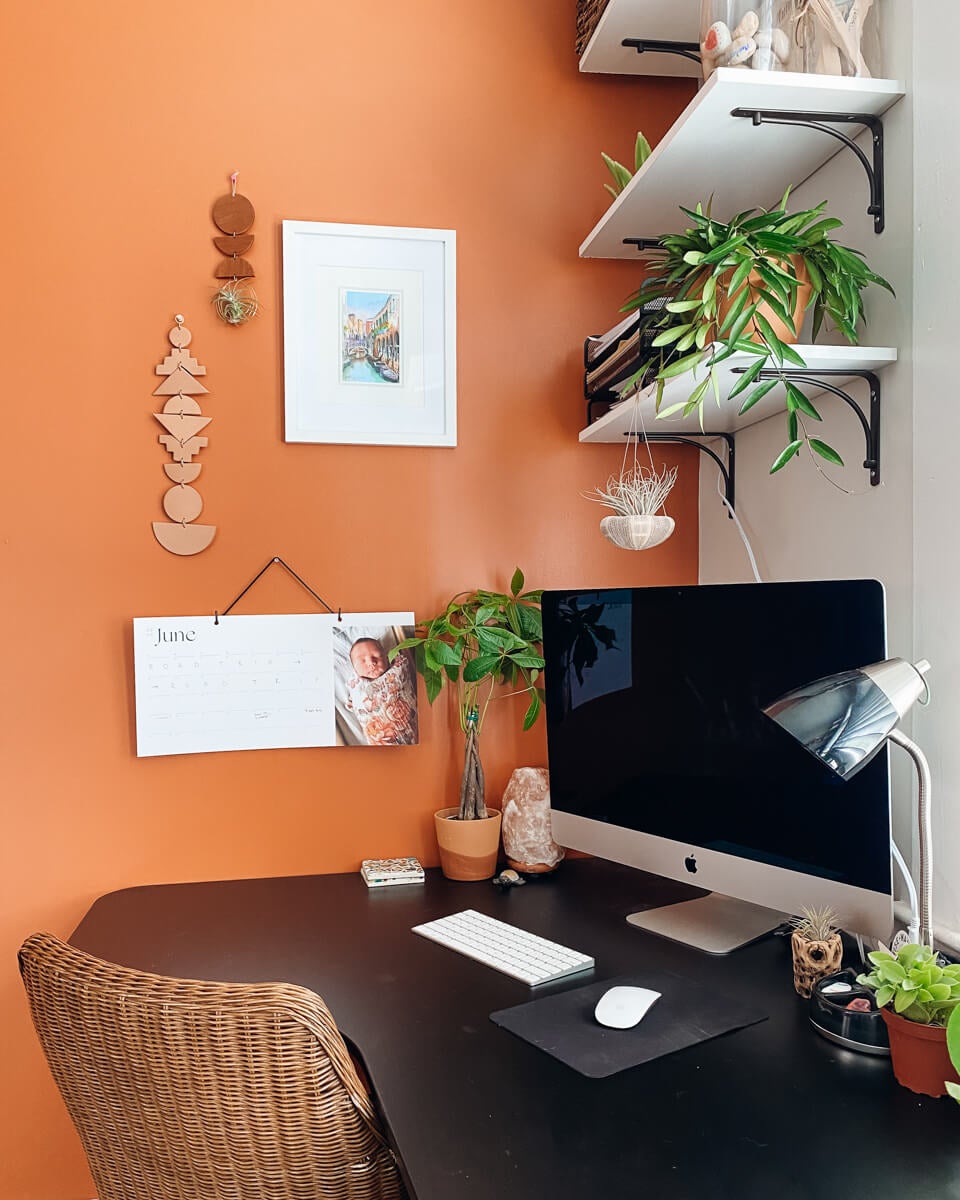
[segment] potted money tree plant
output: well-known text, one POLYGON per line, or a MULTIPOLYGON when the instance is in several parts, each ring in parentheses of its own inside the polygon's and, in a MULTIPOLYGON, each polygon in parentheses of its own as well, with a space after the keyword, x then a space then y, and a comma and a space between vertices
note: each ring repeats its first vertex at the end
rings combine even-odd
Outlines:
POLYGON ((486 808, 484 774, 480 756, 480 737, 491 702, 510 695, 525 694, 529 701, 522 721, 525 731, 535 723, 542 709, 543 693, 538 681, 544 662, 542 652, 541 590, 524 590, 524 574, 516 568, 507 594, 481 589, 456 594, 438 615, 418 623, 414 634, 389 652, 391 658, 404 649, 412 649, 417 670, 424 679, 428 701, 432 704, 446 687, 454 692, 459 727, 464 739, 464 761, 458 805, 434 814, 443 873, 453 879, 488 879, 495 873, 501 821, 501 812, 486 808))

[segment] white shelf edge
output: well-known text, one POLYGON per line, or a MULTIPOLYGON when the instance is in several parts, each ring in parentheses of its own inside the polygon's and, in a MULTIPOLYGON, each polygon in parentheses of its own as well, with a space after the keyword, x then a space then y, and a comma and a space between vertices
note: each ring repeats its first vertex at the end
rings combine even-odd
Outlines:
MULTIPOLYGON (((748 119, 730 117, 733 108, 765 108, 882 114, 906 93, 902 81, 887 79, 866 79, 787 73, 754 72, 723 67, 713 73, 657 145, 649 158, 596 224, 579 249, 580 257, 637 258, 636 247, 623 245, 623 237, 648 237, 681 230, 687 222, 678 205, 689 207, 710 198, 702 192, 706 185, 713 194, 713 215, 722 220, 743 209, 775 203, 788 185, 798 186, 844 148, 824 133, 799 126, 754 126, 748 119), (704 153, 714 162, 750 163, 752 170, 726 170, 704 184, 704 153)), ((869 198, 864 180, 864 209, 869 198)))
MULTIPOLYGON (((715 404, 712 391, 708 389, 703 408, 703 430, 696 413, 684 419, 679 412, 668 418, 657 417, 655 409, 656 388, 653 384, 634 397, 622 401, 579 433, 580 443, 622 443, 626 433, 639 431, 639 419, 634 412, 638 400, 644 430, 649 433, 686 435, 707 432, 735 432, 784 413, 784 393, 782 387, 776 387, 742 417, 738 410, 747 392, 727 402, 726 396, 739 378, 734 369, 748 365, 756 359, 748 354, 737 354, 720 365, 718 372, 722 397, 720 407, 715 404)), ((898 353, 895 348, 840 345, 797 345, 796 349, 806 363, 806 370, 879 371, 897 361, 898 353)), ((661 407, 665 409, 689 396, 702 373, 689 372, 667 382, 661 407)), ((831 377, 831 382, 838 386, 855 377, 851 375, 831 377)), ((813 399, 818 393, 814 390, 809 393, 813 399)))

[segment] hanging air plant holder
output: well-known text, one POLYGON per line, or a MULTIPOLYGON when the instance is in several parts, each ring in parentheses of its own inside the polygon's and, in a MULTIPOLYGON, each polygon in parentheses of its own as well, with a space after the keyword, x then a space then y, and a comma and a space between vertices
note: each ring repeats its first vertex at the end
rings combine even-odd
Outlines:
POLYGON ((223 256, 215 271, 215 278, 223 281, 213 297, 213 303, 218 316, 228 325, 241 325, 250 320, 258 311, 259 303, 255 290, 247 281, 255 276, 254 268, 245 256, 254 242, 254 235, 248 232, 255 219, 255 209, 249 199, 237 192, 238 171, 230 175, 231 192, 219 198, 213 206, 212 217, 221 234, 213 239, 214 244, 223 256))
POLYGON ((608 478, 606 485, 584 495, 586 499, 605 505, 614 511, 602 519, 600 525, 602 535, 621 549, 642 550, 655 547, 671 536, 675 528, 675 520, 667 515, 664 507, 667 496, 676 483, 677 467, 656 470, 645 434, 639 404, 635 402, 634 412, 631 418, 630 434, 619 474, 608 478), (637 442, 643 438, 650 465, 641 465, 638 457, 637 442), (634 421, 639 421, 639 428, 635 428, 634 421))

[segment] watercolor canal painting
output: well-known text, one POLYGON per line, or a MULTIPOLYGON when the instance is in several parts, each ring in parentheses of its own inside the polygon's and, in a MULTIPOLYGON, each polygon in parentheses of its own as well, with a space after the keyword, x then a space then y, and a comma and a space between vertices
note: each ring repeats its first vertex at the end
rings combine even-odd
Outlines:
POLYGON ((340 288, 341 349, 341 379, 343 383, 389 384, 397 385, 401 382, 400 332, 401 293, 340 288))

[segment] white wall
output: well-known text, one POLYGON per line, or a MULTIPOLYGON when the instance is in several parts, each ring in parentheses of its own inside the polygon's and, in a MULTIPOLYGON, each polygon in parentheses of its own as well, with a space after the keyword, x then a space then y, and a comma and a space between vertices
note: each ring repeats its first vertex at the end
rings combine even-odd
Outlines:
POLYGON ((958 87, 954 47, 960 34, 960 7, 955 0, 918 0, 914 5, 915 225, 914 394, 915 554, 915 625, 917 650, 931 661, 932 703, 917 715, 913 732, 930 757, 933 778, 935 853, 934 922, 960 931, 960 806, 956 803, 960 779, 960 643, 960 542, 955 477, 957 322, 960 300, 957 294, 957 205, 960 200, 960 162, 957 155, 958 87))
MULTIPOLYGON (((901 361, 882 372, 881 485, 873 488, 863 467, 864 440, 857 418, 840 400, 824 398, 822 436, 844 456, 845 468, 833 468, 804 453, 776 475, 769 476, 769 466, 786 443, 785 418, 774 417, 737 435, 737 512, 749 534, 764 580, 878 577, 887 589, 889 653, 905 657, 914 656, 914 606, 913 315, 914 131, 917 126, 913 94, 913 0, 879 0, 885 53, 884 74, 905 81, 908 94, 885 117, 887 230, 878 237, 867 214, 867 179, 860 163, 846 150, 794 192, 793 206, 804 207, 828 200, 828 214, 840 217, 846 226, 834 236, 866 253, 868 263, 895 286, 896 300, 874 287, 865 294, 868 326, 862 337, 864 344, 898 346, 901 361), (848 492, 831 485, 817 467, 848 492)), ((716 470, 701 465, 701 533, 700 574, 702 583, 752 579, 740 538, 716 496, 716 470)), ((895 837, 908 856, 912 842, 914 773, 902 754, 892 754, 895 837)), ((922 650, 935 664, 938 678, 944 673, 933 645, 922 650)), ((866 385, 857 383, 851 391, 866 406, 866 385)), ((927 128, 920 126, 922 141, 928 142, 927 128)), ((919 188, 916 203, 927 203, 919 188)), ((869 139, 860 140, 869 154, 869 139)), ((953 0, 939 0, 946 9, 953 0)))

